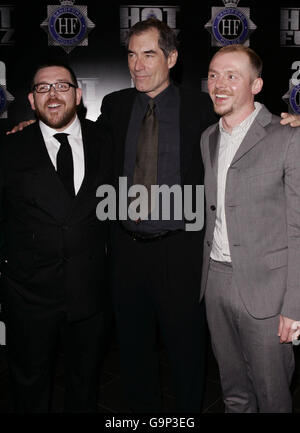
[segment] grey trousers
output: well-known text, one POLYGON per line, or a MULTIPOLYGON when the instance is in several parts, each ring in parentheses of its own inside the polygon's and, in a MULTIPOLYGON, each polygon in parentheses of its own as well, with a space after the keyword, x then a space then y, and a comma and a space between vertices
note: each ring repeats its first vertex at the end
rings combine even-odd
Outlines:
POLYGON ((291 343, 280 344, 278 334, 279 316, 263 319, 256 319, 248 313, 242 301, 234 278, 234 274, 231 265, 211 260, 205 297, 208 324, 211 336, 213 352, 218 363, 226 412, 248 413, 263 412, 292 412, 292 400, 289 387, 294 369, 294 356, 291 343))

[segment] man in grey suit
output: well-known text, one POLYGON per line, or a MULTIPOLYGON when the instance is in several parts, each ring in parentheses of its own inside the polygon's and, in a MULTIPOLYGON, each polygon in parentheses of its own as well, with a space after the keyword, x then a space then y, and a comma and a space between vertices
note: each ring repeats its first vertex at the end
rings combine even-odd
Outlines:
POLYGON ((216 111, 221 117, 218 123, 208 128, 202 135, 201 146, 205 167, 206 227, 201 297, 205 296, 207 315, 214 353, 218 363, 226 412, 292 412, 292 401, 289 388, 294 366, 292 343, 293 333, 292 324, 300 318, 300 129, 280 125, 280 118, 271 114, 264 105, 254 102, 255 95, 259 93, 263 85, 261 76, 262 62, 254 51, 241 45, 231 45, 220 49, 211 60, 208 77, 208 90, 216 111))

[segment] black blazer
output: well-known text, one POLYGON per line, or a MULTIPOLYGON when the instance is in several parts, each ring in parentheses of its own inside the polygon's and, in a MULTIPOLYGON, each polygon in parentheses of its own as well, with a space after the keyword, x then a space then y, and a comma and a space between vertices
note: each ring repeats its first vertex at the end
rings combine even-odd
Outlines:
MULTIPOLYGON (((194 89, 180 88, 180 160, 182 185, 195 184, 203 184, 203 166, 200 149, 200 143, 201 133, 216 120, 211 101, 208 94, 194 89)), ((112 140, 111 144, 114 148, 114 176, 115 180, 123 174, 124 152, 126 136, 132 109, 137 94, 137 90, 132 88, 114 92, 104 97, 101 109, 101 115, 96 122, 107 130, 112 140)))
MULTIPOLYGON (((201 133, 210 125, 216 122, 216 117, 214 113, 210 97, 205 93, 194 89, 180 88, 180 155, 181 181, 182 185, 204 185, 204 171, 200 148, 200 143, 201 133)), ((98 119, 97 123, 108 132, 114 154, 113 161, 113 173, 114 181, 117 186, 119 176, 123 176, 124 154, 125 142, 130 118, 135 98, 138 90, 131 88, 112 93, 104 97, 101 109, 101 115, 98 119)), ((194 273, 196 276, 197 286, 200 282, 202 259, 203 230, 196 232, 184 232, 182 235, 170 237, 170 264, 173 263, 172 269, 174 269, 174 263, 178 262, 178 257, 173 257, 171 253, 178 254, 178 248, 172 248, 172 243, 181 244, 181 249, 183 253, 180 262, 193 262, 194 273)), ((117 248, 117 244, 111 246, 117 248)))
POLYGON ((2 247, 2 264, 1 271, 4 278, 4 294, 10 296, 5 291, 5 276, 17 283, 19 293, 27 302, 43 305, 51 305, 66 309, 70 320, 78 320, 88 316, 104 308, 103 301, 106 288, 106 243, 107 229, 106 224, 97 220, 96 215, 97 198, 96 189, 100 184, 109 182, 109 165, 105 155, 105 141, 95 123, 86 120, 81 122, 85 162, 85 177, 76 197, 72 199, 64 188, 49 157, 38 123, 30 126, 19 133, 8 136, 1 147, 0 164, 0 232, 4 233, 4 247, 2 247))

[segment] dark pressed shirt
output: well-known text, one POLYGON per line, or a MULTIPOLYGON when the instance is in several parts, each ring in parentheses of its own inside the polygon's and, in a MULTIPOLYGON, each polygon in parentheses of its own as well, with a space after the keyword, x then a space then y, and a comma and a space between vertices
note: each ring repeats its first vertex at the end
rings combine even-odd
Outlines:
MULTIPOLYGON (((157 177, 159 186, 164 185, 171 187, 174 185, 181 185, 180 168, 180 134, 179 115, 180 99, 179 90, 175 85, 171 84, 154 99, 156 107, 156 113, 159 125, 158 130, 158 168, 157 177)), ((135 100, 128 128, 125 146, 124 168, 123 175, 127 178, 128 184, 128 188, 132 185, 136 156, 136 151, 141 124, 147 110, 149 98, 147 94, 139 92, 135 100)), ((137 223, 133 221, 126 221, 124 225, 131 231, 150 233, 156 233, 168 230, 184 229, 184 220, 174 220, 174 213, 173 196, 171 193, 170 219, 166 220, 162 220, 162 204, 160 201, 160 212, 158 220, 152 220, 150 216, 148 220, 137 223)))

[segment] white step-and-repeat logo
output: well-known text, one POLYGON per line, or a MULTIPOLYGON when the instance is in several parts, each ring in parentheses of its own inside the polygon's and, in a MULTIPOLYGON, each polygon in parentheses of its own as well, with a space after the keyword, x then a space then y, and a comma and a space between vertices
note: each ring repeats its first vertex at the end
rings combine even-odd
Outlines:
POLYGON ((137 5, 121 5, 120 8, 120 38, 121 44, 124 44, 128 30, 136 23, 150 18, 155 18, 165 22, 174 31, 176 35, 179 33, 178 22, 178 16, 180 12, 180 7, 171 5, 161 6, 150 5, 150 6, 145 5, 141 6, 137 5))
POLYGON ((4 45, 5 46, 10 45, 14 45, 15 41, 14 40, 14 36, 15 30, 12 22, 13 14, 15 7, 11 5, 0 5, 0 45, 4 45))
POLYGON ((281 47, 300 47, 300 8, 281 8, 280 13, 280 43, 281 47))

